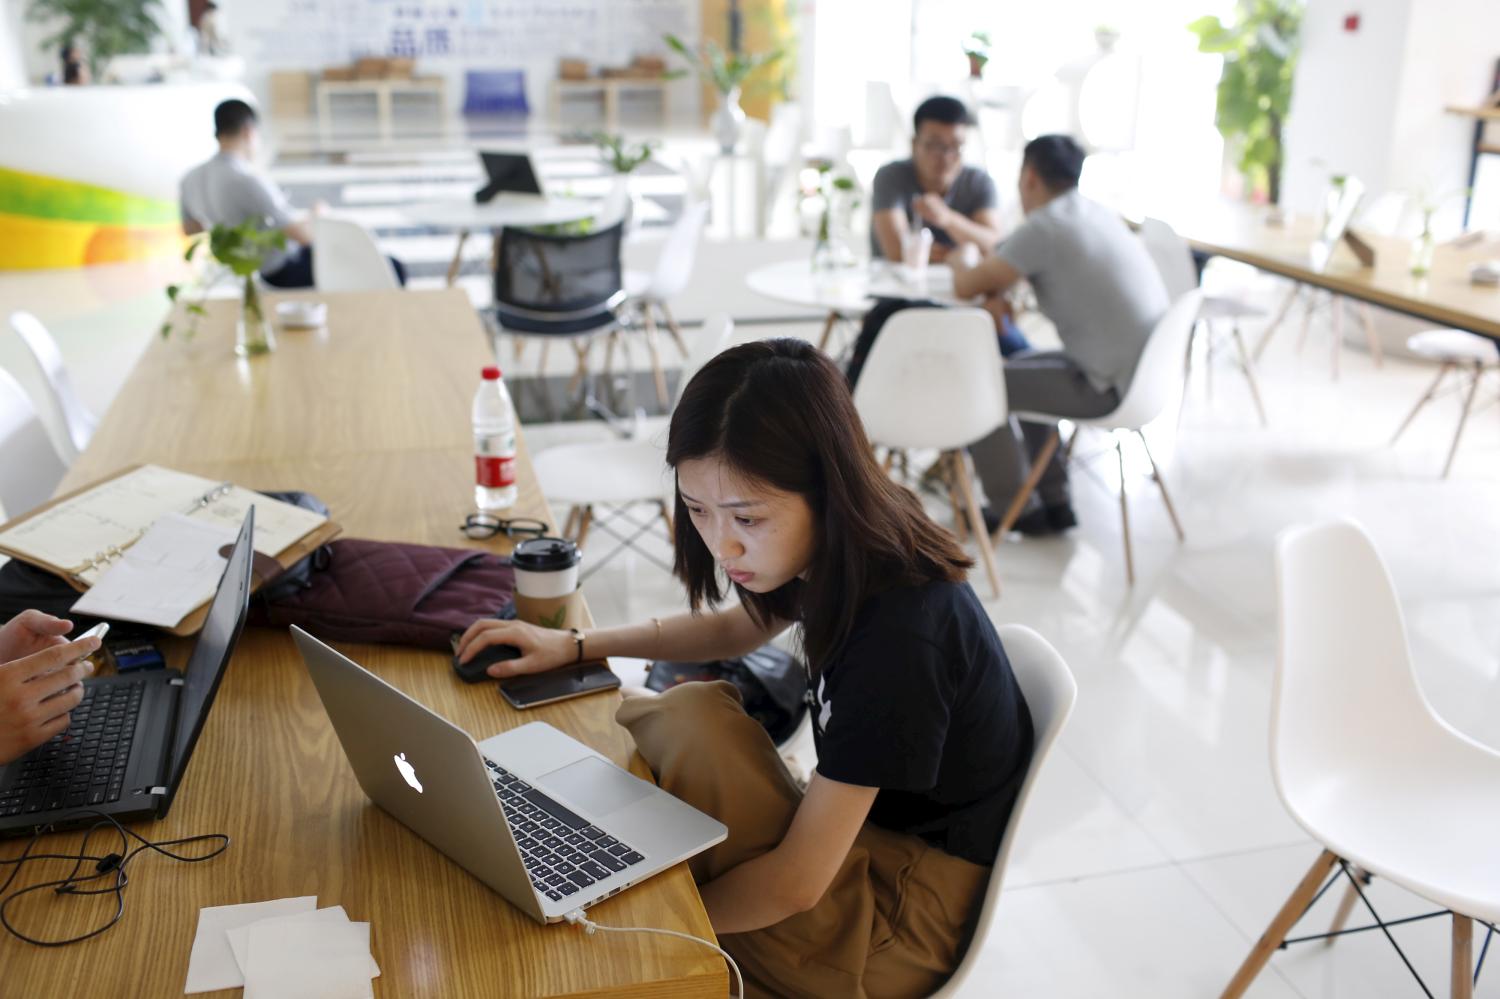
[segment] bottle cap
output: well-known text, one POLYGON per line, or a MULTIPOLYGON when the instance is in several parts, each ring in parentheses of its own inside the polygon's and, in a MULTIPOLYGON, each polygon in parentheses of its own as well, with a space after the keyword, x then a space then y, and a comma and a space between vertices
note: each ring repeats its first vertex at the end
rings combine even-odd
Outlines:
POLYGON ((499 380, 501 377, 501 369, 497 366, 492 365, 486 366, 482 369, 482 378, 485 380, 499 380))

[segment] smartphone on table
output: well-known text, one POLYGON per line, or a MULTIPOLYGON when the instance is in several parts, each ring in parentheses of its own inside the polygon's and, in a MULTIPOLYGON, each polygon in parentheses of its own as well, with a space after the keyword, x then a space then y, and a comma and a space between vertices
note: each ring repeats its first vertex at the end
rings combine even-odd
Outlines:
POLYGON ((592 662, 567 666, 552 670, 506 678, 499 683, 500 694, 514 707, 521 710, 602 691, 620 688, 621 681, 604 663, 592 662))

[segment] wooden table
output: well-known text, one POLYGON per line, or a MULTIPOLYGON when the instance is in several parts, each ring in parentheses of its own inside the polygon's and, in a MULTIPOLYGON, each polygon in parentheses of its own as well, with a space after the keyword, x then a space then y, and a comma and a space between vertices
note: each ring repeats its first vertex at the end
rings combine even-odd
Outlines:
MULTIPOLYGON (((241 639, 170 816, 134 827, 153 840, 222 831, 234 840, 223 856, 196 865, 145 855, 131 864, 124 919, 100 937, 59 950, 37 948, 0 933, 0 994, 7 996, 181 996, 199 907, 316 894, 322 907, 341 903, 354 921, 371 921, 377 996, 724 996, 728 971, 719 957, 695 944, 639 935, 586 935, 574 926, 536 924, 364 798, 288 634, 249 628, 241 639)), ((503 544, 467 542, 456 528, 472 505, 471 394, 490 352, 466 295, 450 291, 318 295, 330 305, 326 330, 280 333, 276 354, 245 362, 231 356, 236 302, 213 302, 196 338, 153 343, 106 415, 99 432, 59 490, 76 488, 132 462, 153 462, 259 489, 308 489, 328 503, 348 536, 494 548, 503 544)), ((345 653, 480 738, 531 720, 548 721, 646 777, 626 732, 613 723, 614 692, 518 713, 506 705, 491 684, 468 686, 453 676, 445 654, 399 647, 343 646, 345 653)), ((603 924, 662 927, 713 939, 712 930, 685 864, 590 910, 603 924)), ((105 905, 38 892, 10 915, 34 934, 66 937, 98 924, 105 905)), ((523 449, 516 515, 551 519, 523 449)), ((29 864, 18 885, 62 877, 69 864, 29 864)), ((56 853, 76 849, 82 834, 66 832, 44 841, 56 853)), ((13 840, 0 853, 14 857, 22 845, 13 840)))
POLYGON ((1414 278, 1409 269, 1410 244, 1407 240, 1369 235, 1355 225, 1351 227, 1376 250, 1375 267, 1363 268, 1348 247, 1340 243, 1324 268, 1315 268, 1309 251, 1318 230, 1317 220, 1309 216, 1294 216, 1280 226, 1266 225, 1264 208, 1224 205, 1175 220, 1179 231, 1196 250, 1236 260, 1303 283, 1447 327, 1462 329, 1500 340, 1500 288, 1471 284, 1468 267, 1480 261, 1500 258, 1500 243, 1490 236, 1464 248, 1450 244, 1437 246, 1430 274, 1414 278))

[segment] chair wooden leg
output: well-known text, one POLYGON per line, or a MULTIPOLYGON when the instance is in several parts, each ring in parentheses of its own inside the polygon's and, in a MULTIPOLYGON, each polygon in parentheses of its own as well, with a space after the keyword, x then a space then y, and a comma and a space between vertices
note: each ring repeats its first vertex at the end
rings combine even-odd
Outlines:
POLYGON ((967 540, 970 526, 959 483, 962 475, 965 470, 957 459, 957 452, 947 452, 940 456, 940 465, 945 476, 949 499, 953 517, 953 533, 961 544, 967 540))
POLYGON ((1238 999, 1243 996, 1273 954, 1280 946, 1290 928, 1298 921, 1339 858, 1326 848, 1321 853, 1255 945, 1222 994, 1220 999, 1238 999))
POLYGON ((663 301, 659 303, 667 329, 678 349, 682 359, 686 360, 689 353, 682 330, 676 321, 667 303, 663 301))
POLYGON ((659 404, 665 409, 668 405, 668 397, 664 373, 661 364, 657 342, 656 325, 652 312, 649 307, 644 310, 644 336, 651 362, 656 392, 659 404))
POLYGON ((593 340, 590 339, 582 342, 574 342, 573 347, 577 360, 575 372, 568 385, 567 391, 569 395, 576 392, 588 375, 587 360, 592 348, 593 340))
POLYGON ((1173 524, 1179 541, 1185 541, 1185 535, 1170 497, 1161 472, 1149 450, 1149 446, 1143 431, 1137 429, 1137 434, 1151 466, 1152 476, 1158 487, 1165 507, 1173 524))
POLYGON ((513 350, 513 359, 518 365, 522 359, 526 343, 525 338, 520 336, 512 336, 513 350))
MULTIPOLYGON (((1344 928, 1353 907, 1359 896, 1359 892, 1354 884, 1348 884, 1346 888, 1329 928, 1329 934, 1335 934, 1344 928)), ((1351 865, 1350 872, 1355 879, 1364 879, 1368 884, 1368 875, 1360 869, 1351 865)), ((1331 947, 1339 937, 1329 935, 1323 942, 1325 947, 1331 947)))
POLYGON ((593 520, 593 511, 591 505, 583 505, 581 508, 579 521, 575 543, 580 550, 584 546, 593 520))
POLYGON ((825 321, 818 343, 818 350, 828 353, 828 346, 834 329, 841 316, 836 312, 830 312, 825 321))
POLYGON ((1379 368, 1383 367, 1383 348, 1375 329, 1373 319, 1373 310, 1369 303, 1361 302, 1359 306, 1360 317, 1370 351, 1374 360, 1375 367, 1379 368))
POLYGON ((1415 417, 1434 396, 1438 388, 1447 375, 1456 365, 1446 362, 1440 368, 1437 375, 1426 391, 1406 417, 1388 442, 1388 446, 1396 443, 1415 417))
POLYGON ((1304 304, 1302 325, 1297 342, 1296 350, 1300 354, 1304 347, 1310 333, 1312 316, 1316 306, 1318 294, 1315 290, 1308 294, 1307 300, 1304 304))
POLYGON ((1249 355, 1237 322, 1232 329, 1232 336, 1235 343, 1240 365, 1246 377, 1253 400, 1263 427, 1268 427, 1268 422, 1252 360, 1249 355))
POLYGON ((1198 337, 1198 333, 1202 320, 1195 320, 1188 337, 1184 355, 1182 398, 1177 416, 1177 424, 1180 428, 1184 416, 1191 383, 1193 352, 1194 345, 1198 337))
POLYGON ((544 378, 546 375, 546 366, 551 344, 550 339, 544 339, 541 344, 540 355, 537 371, 538 378, 544 378))
POLYGON ((1475 364, 1472 370, 1469 390, 1465 396, 1463 407, 1459 420, 1442 473, 1443 478, 1448 477, 1452 465, 1483 373, 1482 365, 1475 364))
POLYGON ((569 508, 562 530, 562 536, 569 538, 574 538, 578 520, 582 509, 578 505, 574 505, 569 508))
POLYGON ((1473 957, 1472 953, 1473 921, 1470 917, 1463 916, 1455 912, 1452 916, 1452 956, 1450 996, 1454 999, 1473 999, 1473 957))
POLYGON ((1002 534, 1010 530, 1039 482, 1059 443, 1060 431, 1055 426, 1032 465, 1030 472, 1008 507, 998 530, 1002 534))
POLYGON ((614 352, 618 343, 620 334, 618 328, 609 333, 606 343, 603 369, 603 373, 606 384, 609 384, 612 374, 612 365, 614 352))
POLYGON ((459 231, 453 258, 446 273, 446 285, 451 287, 456 283, 462 264, 462 252, 469 233, 465 228, 459 231))
POLYGON ((961 450, 952 453, 952 474, 957 480, 966 505, 969 521, 974 527, 974 534, 995 599, 1000 599, 1001 589, 991 538, 984 528, 983 517, 972 486, 972 472, 965 452, 961 450))
POLYGON ((1254 360, 1259 361, 1271 339, 1279 326, 1283 322, 1301 291, 1302 286, 1294 283, 1275 316, 1262 334, 1256 345, 1253 354, 1254 360))
POLYGON ((1117 435, 1115 440, 1120 478, 1120 508, 1122 520, 1122 531, 1127 579, 1128 584, 1133 585, 1135 580, 1133 566, 1133 557, 1129 523, 1127 489, 1122 439, 1117 435))

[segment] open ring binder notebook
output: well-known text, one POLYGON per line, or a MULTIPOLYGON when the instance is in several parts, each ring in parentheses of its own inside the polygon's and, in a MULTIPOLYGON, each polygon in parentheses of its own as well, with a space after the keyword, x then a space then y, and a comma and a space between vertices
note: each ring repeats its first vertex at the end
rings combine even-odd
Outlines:
MULTIPOLYGON (((172 514, 201 526, 225 530, 231 540, 252 504, 256 509, 255 549, 287 568, 341 532, 338 524, 319 514, 234 485, 152 465, 134 465, 96 483, 64 495, 0 527, 0 552, 57 574, 82 593, 95 583, 161 520, 172 514)), ((165 629, 177 635, 190 635, 201 629, 212 590, 195 609, 165 629)))

